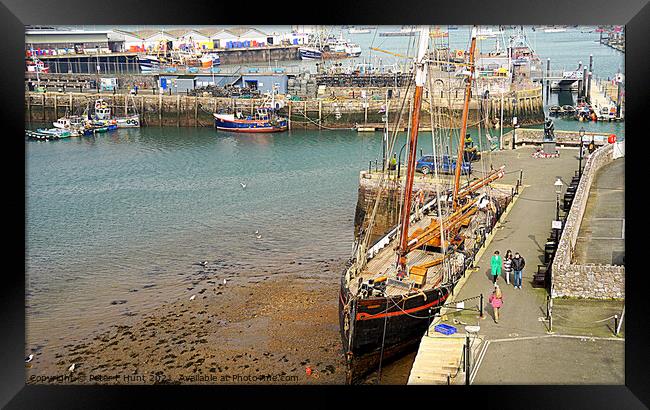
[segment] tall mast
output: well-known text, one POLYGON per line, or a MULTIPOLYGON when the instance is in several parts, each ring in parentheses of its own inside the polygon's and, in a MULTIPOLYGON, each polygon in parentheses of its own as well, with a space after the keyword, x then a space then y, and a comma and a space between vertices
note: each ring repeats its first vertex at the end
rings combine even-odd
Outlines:
POLYGON ((464 153, 465 136, 467 128, 467 123, 471 90, 471 86, 475 68, 474 65, 474 55, 476 43, 476 25, 472 29, 472 34, 469 61, 470 74, 467 80, 464 103, 462 118, 462 123, 458 151, 458 155, 456 165, 455 179, 453 195, 453 208, 455 211, 458 207, 458 195, 460 176, 463 161, 464 153))
POLYGON ((418 52, 415 63, 415 86, 409 141, 408 163, 404 197, 400 218, 401 222, 400 239, 400 244, 398 250, 398 275, 406 274, 406 259, 408 240, 408 235, 412 197, 412 193, 417 149, 417 138, 418 132, 422 93, 426 78, 428 68, 425 59, 426 52, 428 47, 429 31, 426 26, 421 26, 420 30, 418 52))

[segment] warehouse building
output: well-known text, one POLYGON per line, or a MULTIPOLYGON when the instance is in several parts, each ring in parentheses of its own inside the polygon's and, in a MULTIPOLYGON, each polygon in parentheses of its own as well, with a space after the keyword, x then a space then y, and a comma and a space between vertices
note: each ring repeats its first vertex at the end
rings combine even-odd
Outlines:
POLYGON ((113 51, 119 51, 121 44, 109 38, 109 31, 58 30, 39 30, 26 30, 25 35, 25 49, 29 55, 33 54, 38 55, 84 54, 98 54, 107 53, 113 51))

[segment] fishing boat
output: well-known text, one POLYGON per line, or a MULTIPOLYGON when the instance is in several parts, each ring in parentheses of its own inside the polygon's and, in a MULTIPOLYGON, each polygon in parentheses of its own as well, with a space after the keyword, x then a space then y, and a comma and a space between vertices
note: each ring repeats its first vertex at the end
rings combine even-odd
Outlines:
MULTIPOLYGON (((428 28, 421 28, 417 57, 415 61, 415 88, 411 113, 406 176, 398 224, 369 248, 372 229, 381 191, 378 195, 364 235, 355 244, 355 249, 341 276, 339 298, 339 325, 347 366, 346 378, 348 383, 356 383, 384 362, 394 359, 414 349, 427 329, 431 316, 443 306, 453 288, 471 262, 487 231, 491 230, 499 204, 482 192, 489 184, 503 176, 504 166, 485 173, 485 178, 474 180, 460 189, 461 166, 456 167, 453 187, 440 193, 422 207, 421 214, 412 212, 414 175, 416 166, 417 140, 422 96, 428 70, 426 60, 428 41, 428 28)), ((474 26, 469 55, 469 68, 466 84, 459 147, 464 147, 474 66, 477 34, 474 26)), ((462 150, 458 150, 457 164, 462 163, 462 150)))
POLYGON ((357 28, 351 27, 353 28, 349 28, 348 31, 351 34, 367 34, 371 33, 371 30, 366 28, 357 28))
MULTIPOLYGON (((138 112, 121 117, 112 117, 111 113, 111 109, 106 101, 100 98, 95 101, 94 110, 94 114, 91 118, 92 125, 103 127, 107 127, 111 130, 118 128, 140 128, 140 118, 138 112)), ((135 107, 135 103, 132 96, 128 96, 131 100, 133 107, 135 107)), ((128 114, 129 107, 127 99, 126 110, 128 114)))
POLYGON ((318 60, 322 59, 322 51, 317 48, 311 47, 301 47, 298 49, 301 60, 318 60))
POLYGON ((276 88, 275 86, 269 97, 269 101, 265 101, 262 106, 257 108, 255 114, 246 116, 239 112, 233 114, 219 113, 214 113, 215 127, 217 130, 246 133, 263 133, 282 132, 288 130, 288 119, 277 114, 277 110, 282 107, 281 103, 275 101, 276 88))
POLYGON ((138 60, 141 72, 145 73, 159 71, 161 62, 158 56, 152 55, 138 55, 138 60))
POLYGON ((240 113, 234 114, 220 114, 214 113, 215 123, 216 130, 250 133, 266 133, 287 131, 288 127, 288 119, 277 116, 273 110, 269 108, 257 108, 256 112, 254 116, 244 116, 240 113))
POLYGON ((402 26, 402 28, 398 31, 393 31, 381 32, 380 31, 379 36, 383 37, 406 36, 413 36, 417 35, 418 32, 415 26, 402 26))
POLYGON ((87 120, 85 117, 78 115, 71 115, 69 116, 65 116, 60 118, 53 122, 53 127, 61 129, 68 129, 66 130, 74 129, 83 128, 87 120))

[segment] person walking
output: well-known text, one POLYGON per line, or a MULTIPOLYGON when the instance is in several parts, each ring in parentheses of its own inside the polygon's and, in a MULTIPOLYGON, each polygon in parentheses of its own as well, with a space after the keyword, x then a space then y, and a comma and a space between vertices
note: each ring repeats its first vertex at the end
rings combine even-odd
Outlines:
POLYGON ((511 250, 507 250, 504 258, 503 265, 504 276, 505 276, 506 282, 509 286, 510 282, 509 278, 512 270, 512 258, 513 256, 511 250))
POLYGON ((497 324, 499 320, 499 311, 503 304, 503 298, 502 291, 496 283, 493 293, 489 296, 489 302, 493 308, 494 314, 494 320, 497 324))
POLYGON ((511 265, 514 272, 514 287, 520 289, 522 288, 522 271, 525 266, 525 262, 524 258, 520 256, 521 255, 517 252, 512 260, 511 265))
POLYGON ((491 272, 493 279, 493 283, 496 284, 497 279, 500 274, 501 274, 502 264, 502 258, 500 255, 498 250, 497 249, 491 259, 491 272))

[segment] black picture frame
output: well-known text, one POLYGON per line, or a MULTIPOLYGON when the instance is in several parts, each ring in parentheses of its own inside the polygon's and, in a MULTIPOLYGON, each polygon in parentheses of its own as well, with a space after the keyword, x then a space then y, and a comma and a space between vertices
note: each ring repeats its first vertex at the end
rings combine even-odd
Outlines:
POLYGON ((650 25, 650 4, 645 0, 629 1, 623 4, 602 0, 586 2, 552 0, 532 1, 502 0, 486 2, 479 0, 452 2, 403 0, 378 3, 370 0, 352 1, 257 3, 222 3, 194 0, 179 2, 167 0, 89 2, 80 0, 50 1, 3 0, 0 9, 2 25, 0 85, 2 92, 0 111, 3 117, 5 184, 9 181, 11 189, 4 192, 5 221, 11 221, 11 234, 6 236, 5 254, 12 263, 5 266, 0 293, 1 315, 0 360, 1 366, 0 405, 9 408, 68 408, 135 407, 134 398, 147 398, 146 407, 154 407, 154 400, 168 407, 190 407, 195 399, 206 399, 212 407, 221 407, 225 398, 233 405, 248 404, 251 399, 274 399, 296 404, 301 407, 349 406, 352 397, 384 404, 392 397, 403 405, 466 405, 471 398, 479 406, 500 408, 645 408, 650 405, 650 381, 649 344, 645 336, 650 311, 646 294, 648 273, 643 263, 647 245, 645 229, 647 201, 638 199, 637 190, 647 192, 647 184, 643 184, 647 160, 643 155, 648 151, 647 132, 641 129, 650 97, 648 92, 650 25), (626 295, 625 386, 473 386, 450 389, 437 386, 410 388, 363 386, 316 387, 162 386, 26 386, 24 379, 25 312, 24 308, 25 204, 25 178, 19 178, 25 167, 23 131, 24 67, 24 26, 28 24, 196 24, 285 24, 292 21, 314 24, 626 24, 626 135, 631 141, 627 151, 626 174, 631 176, 629 186, 634 193, 626 194, 626 221, 635 221, 628 225, 626 295))

